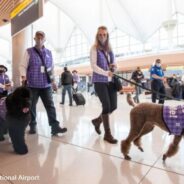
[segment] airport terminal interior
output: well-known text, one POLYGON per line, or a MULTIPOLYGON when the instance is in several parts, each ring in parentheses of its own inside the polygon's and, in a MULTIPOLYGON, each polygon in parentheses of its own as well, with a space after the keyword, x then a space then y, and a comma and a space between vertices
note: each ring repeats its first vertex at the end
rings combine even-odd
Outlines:
MULTIPOLYGON (((28 125, 25 131, 25 140, 29 152, 23 155, 15 153, 12 144, 12 139, 8 133, 4 134, 5 140, 0 141, 0 184, 93 184, 184 184, 184 141, 182 137, 177 154, 163 161, 163 156, 167 151, 169 146, 173 141, 174 135, 169 133, 167 125, 165 130, 161 129, 157 122, 153 122, 155 129, 142 137, 142 151, 132 142, 129 154, 132 160, 127 160, 122 153, 121 141, 126 139, 131 129, 132 111, 145 102, 152 103, 152 94, 149 90, 152 86, 152 70, 159 58, 164 75, 165 100, 163 106, 183 107, 184 99, 184 0, 178 0, 100 0, 0 0, 0 69, 4 67, 4 73, 9 77, 10 83, 7 88, 3 88, 6 84, 2 82, 0 72, 0 94, 2 93, 1 88, 7 90, 6 96, 12 94, 16 88, 22 85, 22 77, 20 67, 22 62, 25 58, 26 49, 35 46, 37 33, 45 38, 44 46, 52 52, 55 80, 55 86, 53 86, 52 93, 57 119, 60 123, 60 127, 66 127, 67 131, 53 136, 48 121, 47 112, 40 97, 36 109, 36 133, 30 134, 28 125), (93 84, 94 74, 91 62, 90 49, 94 45, 98 27, 106 26, 109 34, 109 41, 113 51, 117 67, 116 74, 121 77, 122 88, 117 94, 117 109, 109 115, 110 128, 112 135, 118 142, 112 145, 104 139, 105 130, 102 124, 100 128, 102 134, 98 135, 91 121, 102 113, 102 103, 99 99, 98 92, 93 84), (67 92, 65 96, 65 103, 61 102, 64 85, 61 78, 65 67, 72 73, 76 71, 78 78, 71 89, 73 98, 71 103, 67 92), (138 66, 142 72, 143 77, 139 83, 142 87, 139 93, 139 104, 136 98, 137 88, 131 74, 136 71, 138 66), (85 104, 78 105, 73 96, 80 93, 85 99, 85 104), (127 103, 127 94, 132 96, 132 100, 138 103, 133 107, 127 103)), ((137 123, 141 115, 152 111, 151 106, 135 118, 137 123)), ((1 108, 1 98, 0 101, 0 130, 2 125, 1 108)), ((184 136, 184 127, 181 132, 184 136)))

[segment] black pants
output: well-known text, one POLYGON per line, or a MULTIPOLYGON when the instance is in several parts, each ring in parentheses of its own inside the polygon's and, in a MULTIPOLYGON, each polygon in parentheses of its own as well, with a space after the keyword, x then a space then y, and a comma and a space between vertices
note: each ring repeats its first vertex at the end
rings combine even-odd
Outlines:
POLYGON ((166 95, 165 88, 165 87, 162 81, 160 80, 154 80, 156 79, 152 80, 151 85, 151 89, 154 91, 156 91, 152 93, 152 102, 155 103, 156 103, 156 100, 158 96, 159 102, 160 104, 164 104, 165 95, 164 97, 165 93, 166 95), (157 94, 157 93, 161 93, 162 94, 157 94))
POLYGON ((182 84, 182 99, 184 99, 184 84, 182 84))
POLYGON ((6 128, 5 120, 4 119, 0 117, 0 139, 4 138, 4 132, 7 127, 6 128))
POLYGON ((39 97, 40 97, 43 103, 47 113, 49 124, 51 126, 55 126, 59 125, 59 123, 56 119, 56 112, 53 100, 52 91, 52 89, 50 88, 40 88, 42 89, 36 88, 30 88, 31 94, 32 95, 31 98, 31 121, 30 126, 36 125, 36 107, 39 97))
POLYGON ((4 92, 0 93, 0 99, 7 96, 8 95, 8 91, 2 91, 4 92))
POLYGON ((102 104, 102 114, 106 114, 111 113, 117 108, 117 92, 114 88, 113 83, 109 82, 111 83, 96 83, 94 84, 95 90, 102 104))
POLYGON ((25 115, 27 116, 17 118, 13 117, 10 115, 6 115, 6 125, 7 123, 9 133, 14 150, 17 154, 26 154, 28 152, 28 148, 25 141, 25 130, 27 126, 29 123, 30 119, 30 115, 25 115))

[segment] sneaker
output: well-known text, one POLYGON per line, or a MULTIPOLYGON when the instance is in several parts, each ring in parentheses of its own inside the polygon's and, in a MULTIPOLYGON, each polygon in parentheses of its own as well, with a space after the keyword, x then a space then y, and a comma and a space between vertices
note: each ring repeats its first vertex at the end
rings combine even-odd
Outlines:
POLYGON ((69 104, 69 106, 74 106, 71 104, 69 104))
POLYGON ((31 125, 30 127, 29 134, 36 134, 36 125, 31 125))
POLYGON ((60 102, 61 105, 64 105, 64 103, 60 102))
POLYGON ((59 133, 65 133, 67 130, 67 128, 62 128, 58 125, 59 126, 53 126, 51 129, 51 134, 54 135, 58 134, 59 133))

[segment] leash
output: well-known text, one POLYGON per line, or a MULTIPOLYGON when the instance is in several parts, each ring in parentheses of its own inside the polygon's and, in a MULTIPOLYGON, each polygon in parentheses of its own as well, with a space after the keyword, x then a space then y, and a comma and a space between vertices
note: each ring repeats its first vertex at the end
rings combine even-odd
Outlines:
POLYGON ((137 84, 137 83, 127 79, 116 74, 113 74, 114 76, 123 80, 129 83, 139 87, 152 93, 155 93, 162 96, 172 100, 179 101, 180 101, 184 102, 184 100, 178 99, 171 96, 166 95, 158 92, 154 90, 152 90, 141 85, 137 84))

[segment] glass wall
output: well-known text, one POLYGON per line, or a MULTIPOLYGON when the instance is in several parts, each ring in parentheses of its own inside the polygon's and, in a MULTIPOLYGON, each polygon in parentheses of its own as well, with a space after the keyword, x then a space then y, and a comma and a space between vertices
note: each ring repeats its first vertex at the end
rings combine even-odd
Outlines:
MULTIPOLYGON (((50 49, 52 52, 55 64, 55 65, 60 66, 80 64, 89 64, 89 55, 91 44, 86 36, 81 29, 80 25, 75 22, 58 7, 50 2, 45 5, 45 15, 40 19, 33 24, 33 33, 38 30, 41 30, 45 31, 47 38, 46 47, 50 49)), ((157 54, 163 52, 167 52, 180 50, 184 50, 184 15, 177 13, 172 18, 173 22, 172 29, 167 29, 167 26, 163 24, 146 40, 142 42, 136 39, 128 33, 126 33, 117 26, 110 33, 110 41, 115 54, 116 58, 120 58, 150 54, 157 54)), ((0 56, 0 63, 5 63, 5 65, 11 66, 11 45, 10 28, 10 24, 9 27, 2 27, 0 31, 0 45, 1 49, 0 56)))
POLYGON ((76 62, 79 61, 83 62, 82 61, 86 60, 86 59, 89 55, 89 51, 90 47, 88 42, 85 36, 80 29, 76 28, 75 28, 71 36, 71 37, 68 42, 62 56, 64 61, 64 64, 69 64, 76 60, 76 62))
MULTIPOLYGON (((173 20, 175 20, 176 24, 172 29, 167 29, 164 25, 159 28, 153 35, 151 35, 149 39, 143 43, 137 40, 133 37, 122 31, 117 28, 110 32, 110 40, 113 50, 115 54, 116 58, 136 56, 144 55, 154 53, 170 52, 171 51, 184 50, 184 16, 178 14, 173 16, 173 20)), ((76 28, 72 35, 63 55, 64 63, 69 65, 71 64, 89 62, 89 51, 90 47, 84 34, 80 30, 76 28)))

